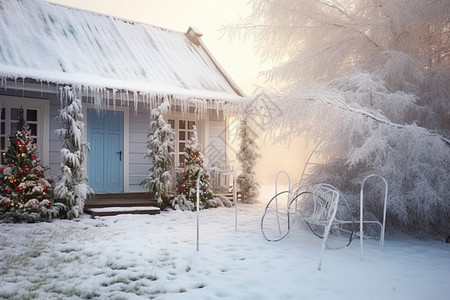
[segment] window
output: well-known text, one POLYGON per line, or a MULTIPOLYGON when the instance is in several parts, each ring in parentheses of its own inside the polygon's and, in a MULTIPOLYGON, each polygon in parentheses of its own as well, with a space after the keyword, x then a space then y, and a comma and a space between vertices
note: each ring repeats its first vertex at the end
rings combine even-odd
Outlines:
POLYGON ((0 163, 3 163, 3 154, 10 145, 8 138, 18 130, 19 113, 22 107, 23 111, 24 117, 29 127, 31 137, 32 137, 37 145, 41 160, 44 164, 48 163, 48 151, 43 151, 48 148, 48 143, 44 146, 44 124, 49 122, 44 122, 44 108, 46 104, 46 101, 35 99, 37 100, 12 97, 0 96, 1 109, 0 130, 0 163))
POLYGON ((177 119, 171 118, 167 121, 175 131, 175 152, 173 153, 174 157, 174 164, 177 168, 184 166, 184 151, 187 141, 192 137, 194 133, 194 129, 193 127, 197 125, 196 121, 191 119, 192 120, 184 119, 177 119))

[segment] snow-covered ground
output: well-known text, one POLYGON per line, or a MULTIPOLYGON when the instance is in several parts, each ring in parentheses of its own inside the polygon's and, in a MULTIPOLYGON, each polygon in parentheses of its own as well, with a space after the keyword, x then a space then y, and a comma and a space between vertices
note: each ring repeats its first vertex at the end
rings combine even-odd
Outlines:
POLYGON ((196 213, 177 211, 163 212, 159 215, 124 215, 92 219, 86 215, 77 221, 57 220, 52 223, 26 224, 0 224, 0 299, 315 299, 434 299, 448 299, 450 292, 450 245, 436 241, 423 241, 402 235, 393 234, 387 235, 384 252, 379 249, 377 241, 370 240, 365 243, 365 259, 360 261, 359 242, 355 241, 347 248, 326 251, 322 271, 317 270, 321 241, 308 231, 296 228, 282 241, 275 243, 266 241, 260 233, 260 221, 267 199, 263 199, 259 205, 238 205, 238 231, 234 226, 234 208, 209 209, 200 212, 200 250, 196 252, 196 213))

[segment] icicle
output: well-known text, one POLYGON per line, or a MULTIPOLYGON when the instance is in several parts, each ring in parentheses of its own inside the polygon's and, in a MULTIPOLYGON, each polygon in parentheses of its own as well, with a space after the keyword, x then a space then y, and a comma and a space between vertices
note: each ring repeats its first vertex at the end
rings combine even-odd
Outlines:
POLYGON ((134 99, 135 113, 139 112, 138 111, 138 106, 139 96, 135 90, 133 93, 134 99))
POLYGON ((113 107, 115 111, 116 100, 117 98, 116 92, 117 90, 113 88, 112 92, 113 91, 112 99, 113 97, 113 107))
POLYGON ((214 101, 216 113, 217 119, 219 119, 219 101, 214 101))
POLYGON ((22 78, 22 97, 25 97, 25 78, 22 78))
POLYGON ((62 91, 59 92, 61 93, 58 93, 59 98, 60 102, 60 109, 63 109, 64 105, 62 91))

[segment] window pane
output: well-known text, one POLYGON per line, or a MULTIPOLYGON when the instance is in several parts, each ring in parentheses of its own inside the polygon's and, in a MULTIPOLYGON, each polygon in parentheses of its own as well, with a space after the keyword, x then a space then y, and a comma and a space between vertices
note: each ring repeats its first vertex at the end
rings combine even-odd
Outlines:
POLYGON ((2 108, 1 111, 1 119, 4 120, 5 118, 5 108, 2 108))
POLYGON ((180 154, 179 157, 179 164, 180 166, 184 165, 184 154, 180 154))
POLYGON ((29 124, 29 128, 32 136, 36 136, 37 134, 37 124, 29 124))
POLYGON ((195 121, 188 121, 188 129, 193 129, 194 124, 195 126, 195 121))
POLYGON ((37 121, 37 110, 27 110, 27 121, 37 121))
POLYGON ((15 134, 17 132, 18 128, 18 124, 16 121, 15 123, 11 122, 11 134, 15 134))
POLYGON ((180 131, 179 134, 179 140, 181 140, 181 141, 186 139, 186 135, 185 131, 180 131))
POLYGON ((183 120, 179 120, 179 129, 185 129, 186 127, 185 121, 183 120))
POLYGON ((184 151, 185 147, 185 143, 179 143, 179 151, 182 152, 184 151))
POLYGON ((175 127, 175 120, 168 120, 168 122, 172 128, 173 130, 175 127))
POLYGON ((1 122, 1 134, 5 134, 5 129, 6 125, 5 127, 5 122, 1 122))
POLYGON ((194 133, 192 132, 188 132, 188 139, 191 139, 194 133))
POLYGON ((19 115, 20 109, 15 108, 11 108, 11 120, 19 120, 19 115))
POLYGON ((1 145, 0 145, 2 150, 6 148, 5 143, 5 137, 1 137, 0 139, 1 141, 1 145))

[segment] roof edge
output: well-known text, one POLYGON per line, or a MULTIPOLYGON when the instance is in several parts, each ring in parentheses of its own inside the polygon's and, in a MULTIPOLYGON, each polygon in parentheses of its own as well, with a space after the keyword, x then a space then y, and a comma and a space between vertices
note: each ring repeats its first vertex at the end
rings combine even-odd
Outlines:
POLYGON ((203 48, 203 49, 208 56, 211 61, 222 76, 227 82, 237 95, 242 97, 246 97, 243 91, 231 77, 219 63, 212 54, 203 42, 201 38, 203 35, 199 30, 192 27, 189 27, 186 33, 187 38, 193 43, 203 48))

